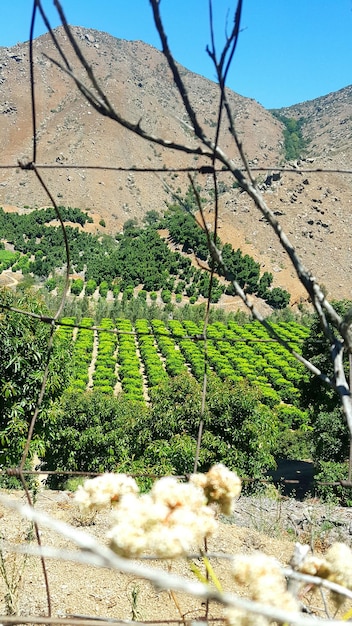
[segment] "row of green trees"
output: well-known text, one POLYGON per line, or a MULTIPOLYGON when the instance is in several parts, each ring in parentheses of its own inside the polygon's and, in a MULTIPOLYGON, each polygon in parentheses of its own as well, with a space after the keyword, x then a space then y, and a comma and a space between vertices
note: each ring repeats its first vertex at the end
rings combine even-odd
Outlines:
MULTIPOLYGON (((65 393, 55 410, 57 429, 52 432, 45 459, 47 469, 54 467, 61 470, 76 469, 91 471, 113 470, 149 473, 158 475, 187 473, 192 472, 200 417, 201 387, 188 373, 163 381, 152 391, 150 408, 123 396, 115 398, 93 393, 65 393)), ((235 386, 228 383, 220 385, 211 380, 205 417, 206 427, 201 453, 201 470, 206 469, 220 459, 230 467, 236 468, 244 476, 262 476, 266 469, 275 466, 275 454, 278 443, 279 423, 260 402, 256 394, 244 384, 235 386)))
MULTIPOLYGON (((100 294, 104 299, 110 289, 116 297, 120 291, 132 295, 135 286, 143 285, 143 294, 161 292, 162 301, 168 305, 174 293, 177 301, 182 301, 182 296, 189 298, 192 305, 201 296, 208 298, 210 281, 209 273, 193 266, 187 253, 193 250, 200 259, 210 261, 205 233, 200 229, 191 215, 182 208, 175 206, 169 208, 164 217, 148 216, 143 226, 139 228, 133 219, 125 223, 123 232, 115 236, 92 234, 71 225, 75 223, 82 226, 92 218, 78 209, 59 207, 62 218, 66 223, 66 233, 70 251, 71 272, 82 274, 71 282, 71 293, 77 296, 83 292, 90 297, 98 287, 100 294), (171 250, 167 242, 158 235, 159 227, 168 228, 173 241, 182 246, 183 254, 171 250)), ((51 291, 60 285, 59 274, 66 261, 65 250, 61 228, 51 224, 56 215, 54 209, 36 210, 24 215, 0 211, 0 238, 12 244, 17 252, 13 268, 27 274, 32 274, 46 280, 46 288, 51 291)), ((277 287, 272 289, 272 275, 266 272, 260 277, 260 266, 248 255, 243 255, 240 250, 234 251, 229 243, 223 246, 223 257, 227 270, 224 277, 229 281, 236 279, 247 292, 256 294, 267 301, 273 308, 284 308, 288 304, 290 296, 286 290, 277 287)), ((211 302, 218 302, 223 293, 233 294, 231 282, 227 285, 214 276, 211 297, 211 302)), ((224 274, 221 267, 217 268, 219 276, 224 274)))
MULTIPOLYGON (((222 249, 222 258, 226 271, 220 266, 215 268, 219 276, 224 276, 229 283, 226 288, 216 280, 213 286, 213 301, 217 301, 223 292, 233 295, 235 293, 231 281, 236 280, 247 293, 252 293, 265 300, 274 308, 284 308, 289 304, 290 294, 285 290, 279 287, 271 288, 273 277, 271 273, 265 272, 260 276, 260 264, 247 254, 243 255, 240 249, 234 250, 231 244, 227 243, 222 245, 218 236, 216 244, 222 249)), ((206 234, 198 225, 191 213, 176 205, 171 205, 165 215, 163 224, 169 231, 170 236, 173 242, 182 246, 183 252, 194 252, 199 259, 210 262, 210 256, 206 234)), ((209 277, 205 272, 200 272, 203 283, 197 291, 202 295, 207 297, 209 286, 209 277)), ((192 284, 197 284, 194 279, 192 284)))

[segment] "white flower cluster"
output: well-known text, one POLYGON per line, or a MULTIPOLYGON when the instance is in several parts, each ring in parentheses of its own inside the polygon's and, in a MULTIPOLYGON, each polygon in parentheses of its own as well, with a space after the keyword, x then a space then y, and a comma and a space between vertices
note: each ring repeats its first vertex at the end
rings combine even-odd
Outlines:
MULTIPOLYGON (((314 555, 307 556, 299 569, 303 573, 318 576, 336 583, 352 591, 352 550, 345 544, 337 542, 329 548, 324 557, 318 557, 314 555)), ((340 606, 344 600, 343 596, 333 593, 332 597, 336 605, 340 606)))
POLYGON ((108 507, 118 502, 123 495, 130 494, 137 494, 139 491, 138 485, 134 479, 124 474, 107 473, 92 479, 86 480, 83 486, 79 486, 75 495, 75 499, 79 506, 82 512, 87 513, 93 510, 100 510, 108 507))
POLYGON ((230 515, 233 511, 234 503, 239 496, 241 491, 241 481, 235 472, 230 471, 227 467, 222 464, 216 464, 205 474, 195 474, 191 476, 190 480, 204 490, 208 503, 216 502, 219 506, 221 511, 224 515, 230 515))
POLYGON ((137 498, 133 496, 127 496, 122 499, 119 505, 113 513, 114 526, 109 533, 112 549, 125 557, 137 557, 146 551, 150 551, 157 556, 171 558, 183 555, 197 548, 203 542, 204 538, 213 534, 216 529, 215 512, 207 505, 203 491, 191 483, 181 483, 171 477, 165 477, 156 482, 149 494, 142 495, 137 498))
MULTIPOLYGON (((299 608, 297 603, 293 596, 287 591, 286 581, 282 573, 279 563, 273 558, 260 553, 256 553, 251 555, 236 555, 233 564, 232 574, 236 582, 247 587, 250 598, 255 601, 291 612, 298 612, 299 608)), ((239 626, 264 626, 268 624, 268 620, 264 616, 251 614, 238 609, 232 608, 227 610, 226 616, 228 624, 239 626)))
POLYGON ((183 483, 172 477, 165 477, 155 482, 149 494, 140 494, 136 482, 124 474, 107 474, 87 481, 76 493, 76 501, 84 512, 109 506, 113 506, 112 517, 113 525, 108 535, 112 549, 122 556, 134 558, 148 551, 161 558, 170 558, 184 555, 199 547, 205 539, 215 532, 217 525, 214 511, 208 504, 218 502, 222 511, 227 513, 232 511, 232 501, 240 494, 240 480, 237 475, 222 465, 215 465, 206 475, 198 474, 192 476, 189 482, 183 483))

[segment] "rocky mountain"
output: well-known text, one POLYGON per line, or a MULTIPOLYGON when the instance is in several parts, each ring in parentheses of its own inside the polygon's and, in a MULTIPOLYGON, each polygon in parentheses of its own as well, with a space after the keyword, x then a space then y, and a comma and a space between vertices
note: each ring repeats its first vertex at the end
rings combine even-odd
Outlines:
MULTIPOLYGON (((36 163, 56 166, 40 171, 51 193, 59 204, 87 209, 105 221, 107 230, 116 233, 131 216, 140 219, 150 209, 162 210, 172 198, 171 190, 185 192, 189 183, 186 174, 163 171, 170 167, 175 168, 200 165, 202 159, 179 152, 166 150, 151 142, 145 142, 114 122, 100 116, 83 98, 68 75, 63 73, 48 57, 60 59, 49 35, 44 35, 34 41, 34 65, 37 150, 36 163), (160 168, 159 174, 108 170, 112 166, 125 170, 131 167, 160 168)), ((336 297, 352 297, 349 275, 352 268, 350 235, 352 225, 351 208, 352 176, 325 172, 299 172, 297 167, 307 170, 323 168, 336 169, 352 169, 352 87, 347 87, 337 93, 281 110, 282 115, 304 120, 302 132, 309 141, 304 160, 289 172, 276 173, 275 168, 284 163, 283 124, 255 101, 229 91, 229 97, 237 129, 250 164, 254 167, 266 169, 256 176, 265 198, 283 224, 307 265, 336 297)), ((194 146, 195 140, 187 125, 187 118, 162 53, 143 42, 124 41, 98 31, 73 27, 75 38, 109 100, 121 116, 158 136, 194 146)), ((51 203, 33 173, 16 167, 19 161, 32 160, 33 133, 28 42, 9 48, 0 48, 0 107, 1 165, 13 165, 11 169, 0 169, 0 206, 45 206, 51 203)), ((249 199, 233 187, 233 182, 225 173, 221 176, 220 217, 220 238, 250 253, 275 275, 275 284, 288 288, 293 294, 293 301, 299 301, 304 295, 269 228, 249 199)), ((214 137, 219 96, 216 84, 181 67, 181 71, 199 120, 210 137, 214 137)), ((54 32, 76 73, 87 85, 87 76, 72 53, 65 34, 61 27, 54 32)), ((211 176, 198 175, 197 180, 206 199, 205 211, 210 224, 214 214, 211 176)), ((236 148, 224 124, 220 138, 221 145, 240 166, 236 148)))
POLYGON ((304 135, 309 141, 309 153, 311 157, 318 160, 320 165, 326 168, 334 168, 347 169, 351 167, 352 157, 352 85, 340 90, 313 100, 294 105, 280 110, 283 115, 297 119, 303 119, 304 123, 302 129, 304 135))
MULTIPOLYGON (((154 144, 145 142, 110 120, 104 119, 89 106, 72 83, 71 79, 56 67, 45 55, 59 58, 48 34, 36 39, 34 47, 35 70, 35 91, 38 151, 36 161, 61 166, 59 170, 45 172, 45 177, 55 198, 59 198, 62 204, 78 204, 82 207, 102 210, 109 218, 109 226, 118 226, 130 216, 140 216, 148 209, 161 209, 165 194, 162 176, 87 170, 68 170, 67 166, 72 164, 128 167, 183 167, 197 163, 185 154, 169 153, 154 144)), ((145 43, 119 40, 104 33, 73 28, 74 33, 88 62, 111 102, 118 112, 132 123, 140 122, 143 128, 159 136, 194 145, 183 107, 162 54, 145 43)), ((31 159, 32 134, 28 45, 20 44, 13 48, 0 50, 0 130, 2 138, 2 164, 16 163, 18 159, 31 159)), ((258 104, 232 93, 231 102, 242 136, 251 135, 248 151, 249 158, 258 160, 261 164, 276 162, 281 150, 282 135, 280 124, 258 104)), ((182 68, 182 72, 191 94, 191 99, 208 133, 214 137, 218 97, 216 84, 182 68)), ((45 204, 49 201, 28 172, 2 171, 1 203, 37 205, 45 204)), ((87 77, 73 57, 62 29, 57 29, 57 37, 80 77, 87 83, 87 77)), ((225 131, 220 139, 225 148, 236 159, 236 149, 225 131)), ((172 183, 171 175, 165 178, 172 183)))

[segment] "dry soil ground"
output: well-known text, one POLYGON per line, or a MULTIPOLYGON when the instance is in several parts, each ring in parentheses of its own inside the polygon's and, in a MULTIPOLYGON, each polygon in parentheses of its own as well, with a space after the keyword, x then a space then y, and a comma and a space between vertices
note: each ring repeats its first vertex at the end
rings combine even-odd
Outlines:
MULTIPOLYGON (((283 564, 288 564, 296 540, 311 544, 316 551, 324 551, 333 541, 342 540, 351 546, 352 536, 352 510, 328 507, 311 500, 299 502, 289 498, 279 499, 265 496, 255 499, 240 497, 234 515, 230 520, 220 519, 218 535, 208 543, 208 551, 234 554, 240 552, 250 553, 257 550, 276 557, 283 564)), ((177 594, 176 603, 168 593, 154 589, 151 585, 132 576, 97 568, 79 565, 72 562, 48 559, 47 566, 53 616, 79 615, 120 619, 158 620, 180 619, 180 613, 189 619, 202 617, 204 608, 199 601, 177 594)), ((3 552, 7 575, 17 581, 19 572, 24 564, 22 577, 13 594, 16 612, 22 615, 46 615, 46 593, 41 566, 37 557, 28 557, 25 564, 22 556, 3 552)), ((40 511, 44 511, 56 518, 78 526, 93 521, 82 518, 75 504, 71 493, 45 490, 38 495, 36 506, 40 511)), ((23 542, 29 530, 29 523, 0 502, 0 533, 4 541, 16 544, 23 542)), ((109 514, 101 512, 97 514, 92 525, 81 527, 104 542, 106 530, 109 524, 109 514)), ((40 532, 43 545, 75 550, 74 546, 65 538, 43 527, 40 532)), ((229 563, 218 558, 213 561, 213 567, 225 590, 235 590, 229 574, 229 563)), ((186 560, 177 560, 170 563, 155 564, 148 561, 151 567, 158 567, 193 578, 186 560)), ((302 600, 320 616, 321 601, 318 595, 305 589, 302 600)), ((0 580, 0 614, 6 613, 6 594, 8 590, 1 575, 0 580)), ((25 502, 24 493, 16 491, 0 494, 13 501, 25 502)), ((210 608, 210 615, 219 616, 222 610, 213 604, 210 608)))

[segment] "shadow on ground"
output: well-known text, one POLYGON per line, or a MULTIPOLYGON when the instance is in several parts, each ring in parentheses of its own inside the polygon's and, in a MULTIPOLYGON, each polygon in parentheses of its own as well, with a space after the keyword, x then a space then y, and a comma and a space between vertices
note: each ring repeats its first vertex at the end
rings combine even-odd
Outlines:
POLYGON ((314 496, 314 483, 313 479, 314 475, 314 468, 313 463, 304 461, 284 459, 277 459, 277 469, 267 473, 268 475, 272 479, 274 484, 280 491, 283 496, 293 497, 299 500, 314 496))

